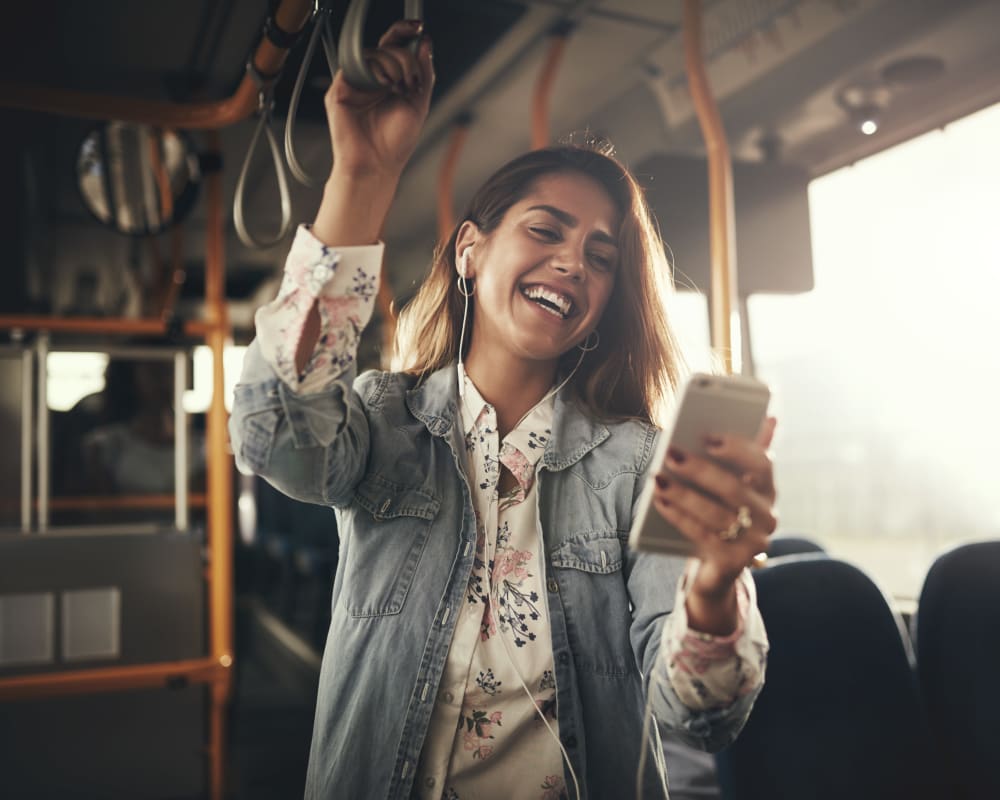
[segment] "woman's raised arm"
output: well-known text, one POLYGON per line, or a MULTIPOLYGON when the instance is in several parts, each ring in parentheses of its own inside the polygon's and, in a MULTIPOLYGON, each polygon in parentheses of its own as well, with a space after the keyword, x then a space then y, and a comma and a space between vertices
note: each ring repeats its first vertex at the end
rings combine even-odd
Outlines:
POLYGON ((337 73, 325 98, 334 156, 333 166, 313 228, 314 235, 326 244, 336 246, 370 244, 378 239, 402 172, 415 147, 428 112, 434 81, 431 42, 422 32, 422 21, 401 21, 393 25, 382 37, 377 49, 366 52, 366 61, 384 88, 373 92, 356 90, 345 81, 342 71, 337 73), (409 46, 419 36, 419 44, 414 53, 409 46))

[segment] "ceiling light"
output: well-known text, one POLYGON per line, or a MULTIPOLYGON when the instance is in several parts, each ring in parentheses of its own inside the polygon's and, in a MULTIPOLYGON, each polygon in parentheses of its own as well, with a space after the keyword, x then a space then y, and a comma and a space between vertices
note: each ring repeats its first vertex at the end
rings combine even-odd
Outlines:
POLYGON ((883 113, 889 103, 891 96, 890 90, 879 82, 847 84, 836 93, 836 101, 847 114, 851 124, 866 136, 874 135, 880 128, 883 113))

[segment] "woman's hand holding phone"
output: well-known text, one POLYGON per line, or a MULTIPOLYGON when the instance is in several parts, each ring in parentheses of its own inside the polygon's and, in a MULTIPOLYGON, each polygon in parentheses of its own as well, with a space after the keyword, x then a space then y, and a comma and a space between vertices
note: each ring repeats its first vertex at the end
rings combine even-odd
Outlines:
POLYGON ((701 563, 688 596, 687 607, 690 627, 705 632, 723 635, 732 631, 736 623, 735 581, 758 553, 766 551, 769 537, 777 527, 774 505, 776 497, 772 463, 767 451, 773 438, 777 419, 768 416, 754 440, 733 434, 712 436, 704 443, 708 458, 674 448, 669 451, 665 465, 657 475, 652 502, 656 510, 694 545, 694 555, 701 563))

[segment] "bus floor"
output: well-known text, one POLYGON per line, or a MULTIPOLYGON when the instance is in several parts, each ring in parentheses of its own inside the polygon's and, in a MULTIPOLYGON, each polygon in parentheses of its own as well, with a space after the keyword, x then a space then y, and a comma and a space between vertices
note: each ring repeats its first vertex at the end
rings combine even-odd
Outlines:
POLYGON ((230 714, 227 800, 285 800, 303 795, 319 674, 319 655, 307 644, 292 633, 255 597, 242 597, 236 605, 236 683, 230 714))

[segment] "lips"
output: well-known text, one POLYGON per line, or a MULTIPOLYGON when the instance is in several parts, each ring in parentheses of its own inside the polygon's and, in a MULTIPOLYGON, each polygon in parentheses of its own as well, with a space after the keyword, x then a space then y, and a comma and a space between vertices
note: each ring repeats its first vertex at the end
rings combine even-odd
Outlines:
POLYGON ((550 287, 539 284, 532 284, 520 287, 521 293, 530 301, 534 303, 544 310, 561 319, 568 319, 575 311, 573 298, 550 287))

